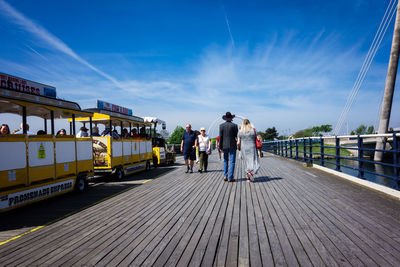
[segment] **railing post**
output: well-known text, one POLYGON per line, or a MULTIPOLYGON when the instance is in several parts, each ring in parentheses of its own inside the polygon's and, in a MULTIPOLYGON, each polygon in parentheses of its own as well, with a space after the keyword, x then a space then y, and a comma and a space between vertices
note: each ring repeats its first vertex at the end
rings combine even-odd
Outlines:
POLYGON ((340 140, 336 135, 335 137, 335 143, 336 147, 335 145, 336 151, 336 171, 341 171, 340 164, 340 140))
POLYGON ((313 160, 312 149, 313 145, 312 147, 312 140, 313 139, 309 138, 309 163, 312 164, 313 164, 313 160))
POLYGON ((364 168, 363 170, 364 165, 363 158, 363 141, 359 134, 357 137, 357 141, 358 159, 358 177, 360 178, 364 178, 364 168))
POLYGON ((296 147, 295 155, 295 159, 298 160, 299 158, 298 144, 298 140, 296 138, 295 143, 295 149, 296 147))
POLYGON ((400 183, 399 170, 400 166, 399 157, 399 146, 398 139, 395 132, 394 134, 393 132, 393 162, 395 182, 394 188, 398 190, 400 187, 400 183))
POLYGON ((281 156, 284 157, 284 152, 283 141, 280 141, 281 145, 281 156))
POLYGON ((307 162, 306 148, 306 144, 305 140, 307 139, 303 138, 303 158, 304 162, 307 162))
POLYGON ((285 155, 286 159, 288 156, 288 152, 287 143, 289 142, 285 141, 284 140, 285 148, 285 155))
POLYGON ((325 166, 324 157, 324 140, 321 136, 320 141, 320 146, 321 166, 325 166))
POLYGON ((278 155, 281 155, 281 145, 280 141, 277 141, 278 147, 278 155))
POLYGON ((292 140, 289 140, 290 154, 290 158, 293 158, 292 147, 292 140))

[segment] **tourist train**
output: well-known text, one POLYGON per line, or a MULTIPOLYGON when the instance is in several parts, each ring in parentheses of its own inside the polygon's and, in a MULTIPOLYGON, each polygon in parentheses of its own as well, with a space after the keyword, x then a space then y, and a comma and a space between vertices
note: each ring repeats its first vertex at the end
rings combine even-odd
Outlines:
MULTIPOLYGON (((56 97, 56 88, 6 74, 0 73, 0 113, 16 114, 22 116, 21 131, 14 134, 5 134, 0 136, 0 212, 8 210, 75 190, 82 192, 87 188, 88 180, 92 178, 97 174, 112 174, 117 180, 121 180, 125 175, 144 170, 148 170, 153 162, 160 162, 160 148, 155 146, 153 154, 152 136, 156 128, 152 128, 154 121, 146 121, 142 118, 132 114, 132 110, 98 100, 97 107, 83 110, 77 103, 60 99, 56 97), (35 134, 30 133, 27 121, 28 115, 44 119, 44 129, 35 134), (63 119, 69 122, 69 133, 56 134, 55 120, 63 119), (81 124, 80 130, 77 136, 77 129, 81 124), (99 128, 103 129, 100 135, 99 128)), ((170 162, 175 162, 175 154, 170 162)))

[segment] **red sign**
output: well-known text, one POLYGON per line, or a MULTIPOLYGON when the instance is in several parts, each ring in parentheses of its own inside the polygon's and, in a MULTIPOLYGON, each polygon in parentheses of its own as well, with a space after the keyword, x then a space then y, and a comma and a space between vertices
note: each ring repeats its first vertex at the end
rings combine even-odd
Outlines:
POLYGON ((123 114, 130 115, 132 116, 132 110, 127 108, 123 107, 113 104, 104 101, 98 100, 97 101, 97 105, 99 109, 101 109, 106 110, 123 114))
POLYGON ((0 73, 0 88, 2 88, 26 93, 56 98, 56 88, 51 86, 46 85, 34 82, 20 78, 6 74, 2 73, 0 73))

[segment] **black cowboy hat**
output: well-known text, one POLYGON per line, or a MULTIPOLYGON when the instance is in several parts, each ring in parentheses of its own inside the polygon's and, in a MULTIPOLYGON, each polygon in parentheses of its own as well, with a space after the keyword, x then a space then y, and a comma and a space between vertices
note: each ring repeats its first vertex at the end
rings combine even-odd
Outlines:
POLYGON ((224 120, 231 119, 235 118, 235 115, 233 115, 229 112, 226 112, 225 116, 224 114, 222 118, 224 120))

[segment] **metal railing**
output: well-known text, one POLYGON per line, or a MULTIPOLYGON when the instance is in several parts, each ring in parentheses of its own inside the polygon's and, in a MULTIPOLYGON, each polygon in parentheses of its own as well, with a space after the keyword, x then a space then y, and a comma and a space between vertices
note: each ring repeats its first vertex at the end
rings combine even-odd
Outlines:
POLYGON ((289 140, 263 142, 263 150, 286 158, 290 158, 310 164, 314 163, 334 169, 339 172, 343 171, 363 179, 371 177, 383 177, 386 182, 382 183, 400 191, 400 133, 394 133, 392 134, 381 134, 350 136, 318 137, 301 138, 289 140), (373 156, 376 151, 380 151, 384 153, 384 159, 380 162, 373 160, 373 156), (375 144, 378 139, 383 140, 385 144, 384 149, 375 150, 375 144))

